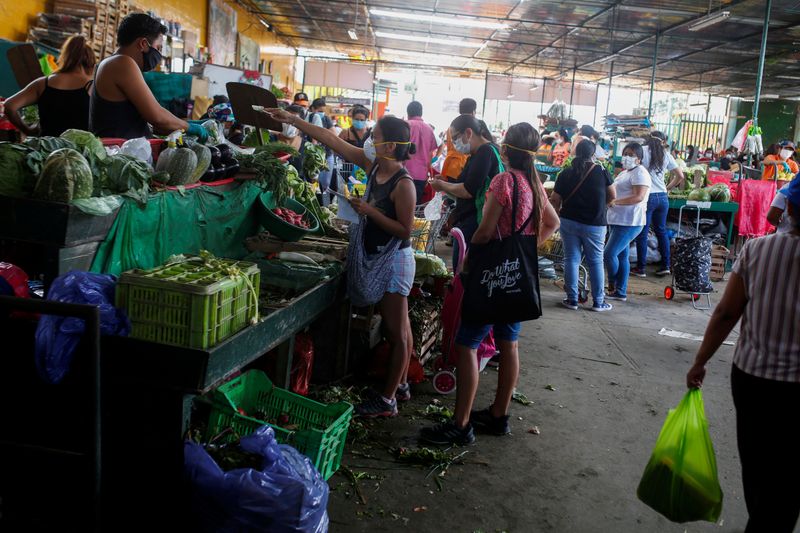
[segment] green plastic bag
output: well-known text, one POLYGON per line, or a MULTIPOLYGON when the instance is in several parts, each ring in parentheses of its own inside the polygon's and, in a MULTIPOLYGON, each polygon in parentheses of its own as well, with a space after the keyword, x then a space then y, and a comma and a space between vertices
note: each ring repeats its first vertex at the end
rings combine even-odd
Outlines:
POLYGON ((637 490, 637 495, 640 500, 672 521, 680 523, 701 520, 716 522, 721 514, 723 494, 718 479, 715 455, 709 433, 700 389, 691 389, 675 409, 670 411, 662 428, 652 455, 647 465, 637 490))

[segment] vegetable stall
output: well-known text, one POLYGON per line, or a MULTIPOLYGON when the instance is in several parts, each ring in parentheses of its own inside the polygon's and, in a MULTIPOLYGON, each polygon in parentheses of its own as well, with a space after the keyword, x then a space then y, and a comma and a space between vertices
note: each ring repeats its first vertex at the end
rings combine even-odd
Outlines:
MULTIPOLYGON (((29 138, 23 143, 0 143, 0 256, 38 283, 25 301, 27 312, 52 313, 44 296, 60 286, 87 297, 83 304, 104 293, 106 307, 124 311, 130 324, 127 334, 104 334, 97 349, 98 366, 92 367, 79 333, 63 340, 64 326, 43 333, 34 316, 14 312, 14 299, 0 295, 2 331, 10 345, 20 346, 21 358, 0 363, 2 373, 19 377, 2 392, 7 405, 36 391, 29 406, 58 414, 48 431, 31 417, 12 417, 19 424, 0 437, 4 457, 26 455, 25 464, 49 464, 84 481, 93 470, 84 461, 64 466, 60 459, 74 453, 94 461, 94 488, 102 487, 108 513, 123 511, 132 493, 142 494, 146 508, 163 511, 182 489, 183 436, 207 415, 205 402, 220 385, 249 369, 269 369, 277 385, 287 390, 298 382, 295 341, 310 325, 317 360, 303 358, 306 390, 312 364, 329 381, 346 370, 345 353, 349 308, 343 301, 347 233, 330 209, 320 206, 310 184, 287 160, 297 153, 285 145, 272 144, 245 151, 211 135, 208 146, 176 132, 165 140, 136 139, 128 141, 99 139, 87 132, 71 131, 60 137, 29 138), (55 341, 40 346, 41 334, 55 341), (95 445, 85 442, 86 435, 96 435, 95 445), (96 406, 95 426, 88 422, 96 406), (50 377, 49 389, 40 377, 50 377), (51 430, 63 436, 54 440, 51 430)), ((303 160, 303 176, 317 175, 325 160, 314 157, 303 160)), ((13 474, 4 482, 24 485, 30 474, 4 463, 13 474)), ((23 499, 9 503, 10 513, 34 512, 23 499)), ((276 437, 292 439, 312 426, 281 433, 276 421, 276 437)), ((89 485, 80 481, 75 498, 89 485)), ((327 476, 339 465, 327 466, 327 476)))

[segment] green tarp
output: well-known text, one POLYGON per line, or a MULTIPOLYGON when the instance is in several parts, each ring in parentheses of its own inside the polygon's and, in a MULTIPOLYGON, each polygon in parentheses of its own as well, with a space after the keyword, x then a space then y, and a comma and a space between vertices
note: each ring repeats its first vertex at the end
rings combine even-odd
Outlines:
POLYGON ((257 233, 259 226, 255 204, 262 190, 254 182, 230 186, 225 190, 205 186, 185 191, 168 191, 151 195, 146 205, 142 206, 127 198, 104 242, 100 245, 91 268, 93 272, 116 274, 135 268, 149 269, 162 264, 170 256, 176 254, 195 254, 202 249, 208 250, 218 257, 241 259, 248 253, 244 245, 245 239, 257 233))

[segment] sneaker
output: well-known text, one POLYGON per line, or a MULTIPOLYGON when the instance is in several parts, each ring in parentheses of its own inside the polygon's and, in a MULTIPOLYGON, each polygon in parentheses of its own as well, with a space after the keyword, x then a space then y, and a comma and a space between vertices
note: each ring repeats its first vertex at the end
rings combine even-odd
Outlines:
POLYGON ((562 306, 568 309, 573 310, 578 310, 578 303, 574 301, 570 301, 568 298, 564 298, 561 303, 562 303, 562 306))
POLYGON ((635 268, 630 271, 634 276, 642 278, 647 278, 645 269, 635 268))
POLYGON ((619 301, 626 302, 627 300, 627 296, 625 295, 619 294, 618 292, 614 292, 606 295, 606 299, 614 300, 619 301))
POLYGON ((500 365, 500 355, 499 351, 497 351, 494 356, 489 359, 486 366, 492 367, 493 368, 498 368, 500 365))
POLYGON ((420 433, 420 439, 425 442, 437 445, 457 445, 461 446, 473 444, 475 441, 474 431, 470 423, 464 428, 459 428, 451 421, 445 423, 422 429, 420 433))
POLYGON ((508 415, 496 417, 491 414, 491 407, 478 411, 472 411, 470 415, 470 422, 475 428, 490 434, 500 436, 506 435, 511 433, 508 415))
POLYGON ((393 417, 398 415, 396 398, 389 402, 387 402, 383 397, 379 396, 364 401, 355 408, 356 416, 367 418, 386 417, 393 417))
POLYGON ((612 305, 605 302, 604 303, 598 304, 594 304, 591 309, 592 311, 599 312, 610 311, 608 310, 614 309, 612 305))
POLYGON ((408 402, 411 398, 410 383, 405 383, 399 385, 395 394, 395 399, 399 402, 408 402))
POLYGON ((655 275, 662 276, 666 276, 671 275, 671 271, 669 267, 665 267, 667 268, 662 268, 657 271, 655 275))

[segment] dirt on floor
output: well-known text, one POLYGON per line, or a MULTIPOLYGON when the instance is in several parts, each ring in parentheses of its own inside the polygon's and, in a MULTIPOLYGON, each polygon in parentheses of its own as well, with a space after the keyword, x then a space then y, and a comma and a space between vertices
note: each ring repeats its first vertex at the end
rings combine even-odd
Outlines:
MULTIPOLYGON (((559 305, 564 293, 551 281, 542 281, 544 317, 523 325, 520 341, 521 372, 518 389, 533 404, 512 403, 512 435, 504 437, 477 435, 476 445, 453 449, 422 467, 397 460, 398 448, 419 449, 418 430, 434 422, 435 411, 453 407, 455 395, 439 396, 427 382, 414 386, 412 402, 402 405, 398 418, 368 423, 360 437, 346 449, 342 469, 330 479, 331 493, 329 507, 332 532, 414 531, 419 532, 621 532, 744 531, 746 520, 735 437, 735 419, 729 383, 733 346, 723 346, 711 362, 703 392, 724 497, 723 510, 718 523, 673 524, 636 499, 636 489, 668 410, 676 406, 686 391, 684 378, 700 342, 658 335, 662 327, 702 336, 711 312, 694 310, 688 296, 680 295, 668 302, 662 294, 670 279, 633 279, 628 303, 614 302, 614 309, 606 313, 566 310, 559 305)), ((482 375, 475 408, 488 407, 493 397, 498 372, 488 369, 482 375)), ((719 301, 720 293, 712 295, 712 305, 719 301)))

